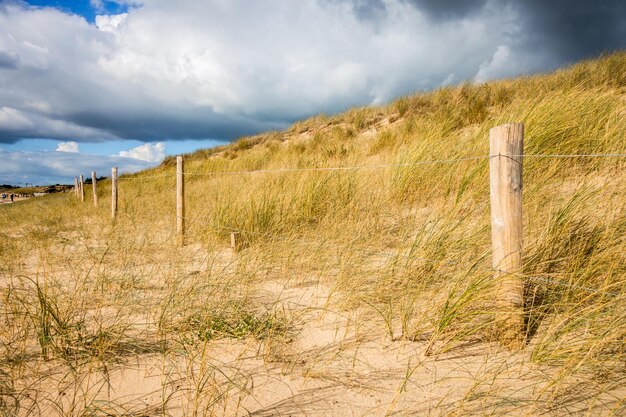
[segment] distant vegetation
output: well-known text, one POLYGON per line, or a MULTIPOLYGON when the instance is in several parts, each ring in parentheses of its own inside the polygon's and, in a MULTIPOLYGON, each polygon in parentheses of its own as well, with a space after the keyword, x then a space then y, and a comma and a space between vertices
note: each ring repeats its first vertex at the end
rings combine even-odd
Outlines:
POLYGON ((25 194, 42 193, 50 193, 63 192, 68 190, 73 187, 69 185, 63 185, 58 184, 54 185, 38 186, 26 187, 7 185, 0 185, 0 192, 5 193, 25 194))
POLYGON ((185 247, 175 245, 175 160, 169 157, 162 166, 120 179, 120 211, 115 223, 110 220, 110 181, 99 182, 100 207, 93 209, 88 186, 84 205, 67 193, 0 208, 0 239, 0 410, 0 416, 37 414, 40 406, 50 415, 172 415, 244 414, 268 402, 256 397, 260 369, 292 390, 295 415, 315 403, 297 400, 306 383, 331 383, 358 411, 371 404, 357 395, 381 399, 372 415, 424 413, 418 406, 432 400, 432 413, 444 415, 579 414, 624 415, 626 373, 626 160, 622 158, 526 158, 524 162, 524 215, 528 345, 522 353, 507 353, 492 343, 494 283, 491 272, 488 161, 465 158, 488 155, 488 129, 506 122, 525 122, 527 155, 626 154, 626 53, 618 53, 548 74, 476 85, 465 84, 401 98, 386 106, 357 108, 335 116, 320 115, 293 125, 288 130, 243 138, 229 145, 185 155, 188 233, 185 247), (158 358, 159 386, 148 402, 116 389, 115 373, 158 358), (326 334, 311 317, 337 317, 336 344, 306 345, 326 334), (282 295, 308 287, 326 289, 324 301, 314 309, 305 296, 286 302, 282 295), (229 248, 230 232, 239 231, 244 248, 234 255, 229 248), (373 349, 388 362, 377 367, 361 357, 373 349), (431 351, 428 357, 390 353, 412 348, 431 351), (297 169, 359 166, 373 169, 310 171, 297 169), (453 363, 465 371, 434 372, 453 363), (443 381, 451 386, 447 392, 428 388, 437 386, 443 381), (288 172, 248 173, 244 171, 294 169, 288 172), (405 166, 433 160, 455 162, 405 166), (247 352, 236 359, 223 352, 247 352))

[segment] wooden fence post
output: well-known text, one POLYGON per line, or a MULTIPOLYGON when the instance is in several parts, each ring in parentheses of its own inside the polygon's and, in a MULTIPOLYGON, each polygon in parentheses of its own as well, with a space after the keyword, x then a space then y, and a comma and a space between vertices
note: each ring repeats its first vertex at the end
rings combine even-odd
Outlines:
POLYGON ((92 179, 92 183, 93 197, 94 207, 98 207, 97 185, 97 180, 96 173, 95 171, 92 171, 91 175, 92 179))
POLYGON ((112 170, 112 182, 111 191, 112 189, 111 210, 112 218, 115 219, 117 211, 118 201, 118 168, 113 166, 112 170))
POLYGON ((230 234, 231 242, 231 247, 233 251, 234 252, 238 252, 241 248, 241 242, 240 233, 238 232, 233 232, 230 234))
POLYGON ((79 195, 79 191, 78 186, 79 188, 78 181, 78 177, 74 177, 74 191, 75 197, 79 198, 78 197, 79 195))
POLYGON ((84 177, 81 173, 80 178, 80 196, 81 202, 84 202, 84 198, 85 194, 84 189, 84 177))
POLYGON ((184 187, 184 161, 182 156, 177 156, 177 176, 176 199, 176 217, 177 233, 179 244, 184 245, 185 221, 184 187))
POLYGON ((509 123, 490 129, 490 186, 493 265, 497 286, 497 324, 501 343, 511 349, 522 349, 525 343, 524 294, 524 279, 518 274, 522 272, 522 252, 523 248, 522 221, 522 172, 524 123, 509 123))

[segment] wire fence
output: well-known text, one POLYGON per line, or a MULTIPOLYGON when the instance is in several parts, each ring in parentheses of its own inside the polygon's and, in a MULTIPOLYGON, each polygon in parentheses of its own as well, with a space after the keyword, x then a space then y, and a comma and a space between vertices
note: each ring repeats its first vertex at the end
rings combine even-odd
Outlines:
MULTIPOLYGON (((166 173, 148 176, 119 176, 118 181, 140 181, 153 180, 165 178, 173 178, 178 175, 191 177, 198 176, 240 175, 300 173, 311 172, 324 172, 370 170, 393 168, 401 168, 425 166, 441 164, 451 164, 463 162, 480 162, 502 157, 526 159, 527 158, 554 159, 595 158, 626 158, 626 153, 591 153, 589 154, 539 154, 489 155, 475 156, 447 159, 426 160, 402 163, 325 167, 286 168, 230 171, 226 170, 206 171, 187 171, 172 173, 166 173)), ((292 238, 265 231, 262 232, 244 229, 230 225, 211 222, 208 218, 200 217, 178 216, 188 224, 199 224, 203 227, 233 233, 237 233, 245 237, 256 236, 273 241, 292 238)), ((565 282, 540 275, 531 275, 519 273, 517 275, 527 280, 548 285, 566 287, 583 291, 592 294, 602 293, 616 296, 621 294, 603 291, 586 286, 565 282)), ((411 260, 428 263, 438 266, 442 265, 463 267, 467 269, 476 267, 476 263, 465 263, 441 259, 433 259, 409 255, 411 260)), ((493 272, 494 268, 489 268, 489 272, 493 272)), ((175 238, 174 233, 171 238, 175 238)))
MULTIPOLYGON (((499 157, 504 157, 504 155, 484 155, 482 156, 475 156, 447 159, 427 160, 403 163, 347 166, 323 167, 289 168, 266 169, 250 170, 239 170, 235 171, 221 170, 201 172, 202 171, 187 171, 180 173, 185 176, 204 176, 235 175, 285 173, 314 172, 350 171, 361 170, 372 170, 390 168, 412 167, 428 165, 447 164, 470 161, 484 161, 499 157)), ((553 158, 559 159, 574 158, 626 158, 626 154, 618 153, 609 153, 607 154, 537 154, 507 155, 507 157, 514 158, 542 158, 546 159, 553 158)), ((168 173, 149 176, 122 176, 118 177, 118 181, 142 181, 165 178, 174 178, 174 174, 168 173)))
POLYGON ((380 169, 399 167, 411 167, 423 165, 446 164, 455 163, 465 161, 474 161, 487 159, 490 157, 465 157, 465 158, 419 161, 406 163, 370 165, 350 166, 328 167, 294 168, 266 169, 256 170, 230 171, 196 172, 183 172, 183 175, 196 176, 229 175, 239 175, 263 173, 283 173, 306 172, 344 171, 355 170, 380 169))
POLYGON ((140 181, 156 179, 165 178, 170 177, 168 178, 173 178, 172 174, 162 174, 158 175, 148 176, 126 177, 123 176, 119 177, 118 176, 118 181, 140 181))
MULTIPOLYGON (((473 156, 450 159, 427 160, 403 163, 368 165, 328 167, 292 168, 265 169, 253 170, 225 171, 193 172, 185 171, 181 175, 190 176, 238 175, 272 173, 320 172, 335 171, 366 170, 391 168, 412 167, 425 165, 448 164, 469 161, 481 161, 504 156, 505 155, 486 155, 482 156, 473 156)), ((520 158, 557 158, 561 159, 566 158, 626 158, 626 154, 616 153, 610 153, 608 154, 537 154, 507 155, 507 157, 520 158)))
MULTIPOLYGON (((402 258, 408 261, 417 261, 421 263, 427 263, 437 267, 446 266, 454 266, 462 268, 467 271, 477 269, 487 273, 493 273, 494 268, 482 265, 478 262, 465 262, 455 261, 447 259, 422 257, 413 255, 410 250, 405 254, 398 253, 389 257, 398 260, 402 258)), ((283 236, 267 232, 257 232, 228 225, 221 225, 209 222, 205 219, 197 218, 184 217, 185 220, 195 224, 199 224, 203 227, 234 233, 238 233, 244 236, 251 236, 250 235, 263 237, 270 241, 275 242, 279 240, 293 242, 293 236, 283 236)), ((538 283, 569 288, 583 291, 592 294, 603 294, 617 297, 622 294, 616 292, 596 289, 589 287, 562 281, 547 277, 543 274, 535 274, 513 273, 513 275, 538 283)), ((370 255, 375 255, 377 251, 373 251, 370 255)), ((486 255, 480 258, 487 259, 486 255)), ((360 243, 365 243, 365 241, 360 241, 360 243)))

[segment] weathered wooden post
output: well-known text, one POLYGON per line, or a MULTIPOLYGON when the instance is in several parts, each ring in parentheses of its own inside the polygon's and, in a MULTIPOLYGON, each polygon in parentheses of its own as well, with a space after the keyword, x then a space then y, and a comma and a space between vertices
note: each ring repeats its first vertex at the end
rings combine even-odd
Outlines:
POLYGON ((81 202, 84 202, 84 198, 85 194, 84 189, 84 177, 81 173, 80 178, 80 196, 81 202))
POLYGON ((75 197, 77 197, 78 199, 79 193, 78 177, 74 177, 74 191, 75 197))
POLYGON ((519 274, 522 270, 523 237, 522 232, 522 172, 524 123, 510 123, 490 129, 490 186, 493 265, 497 282, 497 307, 499 335, 501 343, 511 349, 521 349, 525 343, 524 298, 524 282, 519 274))
POLYGON ((98 205, 97 187, 97 183, 96 172, 94 171, 93 170, 91 174, 92 182, 93 197, 94 207, 96 207, 97 209, 98 205))
POLYGON ((118 168, 113 166, 112 170, 112 183, 111 188, 112 192, 111 209, 112 218, 115 219, 117 211, 118 201, 118 168))
POLYGON ((176 199, 176 219, 178 242, 182 245, 184 244, 185 222, 184 186, 184 161, 182 156, 177 156, 177 176, 176 199))
POLYGON ((238 232, 233 232, 230 234, 231 242, 231 247, 233 251, 234 252, 238 252, 241 248, 241 244, 240 233, 238 232))

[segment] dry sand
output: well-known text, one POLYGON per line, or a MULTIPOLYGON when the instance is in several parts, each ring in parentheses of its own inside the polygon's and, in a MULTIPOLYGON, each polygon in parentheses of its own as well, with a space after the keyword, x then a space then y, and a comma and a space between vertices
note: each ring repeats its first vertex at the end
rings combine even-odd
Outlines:
MULTIPOLYGON (((34 358, 23 371, 17 391, 23 389, 33 393, 28 401, 22 400, 21 407, 35 415, 82 415, 87 409, 95 415, 170 416, 238 415, 265 416, 371 416, 416 415, 610 415, 626 395, 623 387, 593 400, 586 397, 585 385, 578 387, 574 381, 558 398, 540 395, 549 385, 552 370, 530 362, 530 349, 513 354, 493 344, 473 341, 442 355, 424 356, 427 341, 391 340, 380 318, 366 311, 343 311, 335 304, 333 289, 314 276, 297 276, 291 279, 262 281, 251 290, 257 304, 269 306, 294 319, 294 329, 286 339, 221 339, 163 350, 158 337, 147 338, 152 318, 139 314, 130 318, 143 341, 134 343, 136 353, 128 354, 103 366, 86 364, 77 372, 34 358)), ((195 260, 186 265, 190 274, 205 273, 209 266, 199 244, 186 248, 195 260)), ((158 277, 167 270, 168 265, 138 265, 134 273, 158 277)), ((216 257, 225 269, 237 267, 237 255, 224 249, 216 257)), ((157 299, 160 283, 154 282, 154 289, 147 288, 140 295, 147 305, 157 299)), ((105 307, 91 313, 103 320, 115 314, 115 309, 105 307)), ((41 263, 34 254, 26 266, 34 275, 41 263)), ((68 274, 64 285, 73 285, 68 274)))

